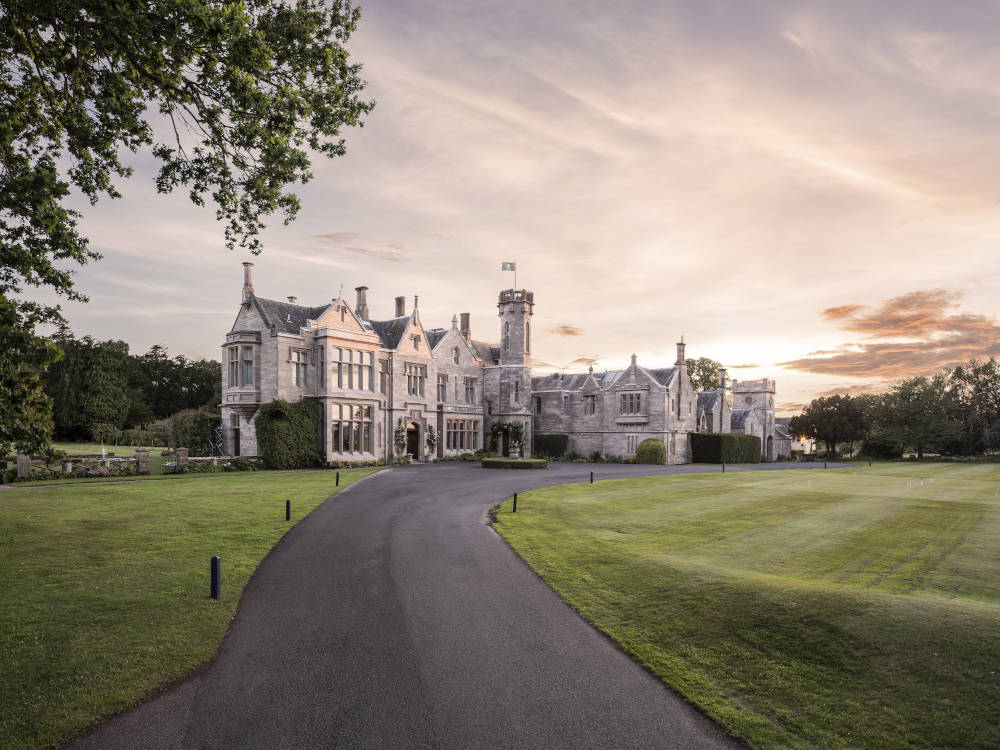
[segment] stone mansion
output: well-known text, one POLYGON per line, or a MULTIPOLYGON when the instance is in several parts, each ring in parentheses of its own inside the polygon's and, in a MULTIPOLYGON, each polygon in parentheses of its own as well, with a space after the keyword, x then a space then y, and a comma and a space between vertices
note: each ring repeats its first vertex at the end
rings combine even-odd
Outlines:
POLYGON ((774 421, 774 380, 733 381, 730 395, 723 370, 717 390, 696 393, 686 370, 683 343, 677 344, 677 360, 672 368, 648 369, 638 366, 635 355, 626 370, 531 377, 531 327, 535 301, 531 291, 510 289, 500 291, 497 307, 500 320, 499 344, 473 339, 469 313, 453 317, 450 328, 425 328, 420 318, 417 296, 407 313, 405 297, 395 297, 395 316, 386 320, 371 319, 365 286, 357 287, 354 307, 341 297, 319 307, 300 306, 294 296, 283 302, 255 296, 251 263, 244 263, 242 304, 222 347, 222 415, 227 454, 258 455, 254 419, 259 405, 277 399, 294 402, 308 396, 319 399, 324 426, 320 446, 328 461, 369 461, 394 458, 402 451, 418 461, 490 448, 507 455, 516 450, 530 457, 534 434, 567 434, 570 452, 631 457, 642 440, 653 437, 666 443, 668 464, 690 462, 689 434, 693 432, 740 432, 760 436, 765 460, 787 455, 791 445, 786 430, 774 421))

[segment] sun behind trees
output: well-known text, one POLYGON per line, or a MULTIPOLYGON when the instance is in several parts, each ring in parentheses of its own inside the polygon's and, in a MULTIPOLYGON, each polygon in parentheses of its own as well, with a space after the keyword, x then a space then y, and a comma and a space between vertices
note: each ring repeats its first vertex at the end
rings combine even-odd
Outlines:
POLYGON ((793 433, 814 438, 826 445, 828 456, 836 455, 837 444, 847 444, 851 454, 855 443, 861 444, 861 454, 877 458, 899 458, 906 451, 913 451, 920 459, 927 453, 955 455, 979 455, 1000 450, 1000 367, 994 357, 984 360, 975 360, 929 377, 919 376, 900 381, 883 394, 836 395, 815 399, 789 423, 793 433))

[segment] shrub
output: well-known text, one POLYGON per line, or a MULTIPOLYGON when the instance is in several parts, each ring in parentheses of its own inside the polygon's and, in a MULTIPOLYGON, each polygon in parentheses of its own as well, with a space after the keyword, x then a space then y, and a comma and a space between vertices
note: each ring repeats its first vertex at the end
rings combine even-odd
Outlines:
POLYGON ((459 456, 459 460, 466 462, 471 462, 477 460, 477 457, 475 453, 464 453, 459 456))
POLYGON ((602 455, 600 451, 594 450, 590 456, 590 461, 597 463, 602 462, 602 455))
POLYGON ((636 451, 635 460, 636 464, 650 464, 661 465, 666 463, 666 447, 663 441, 650 438, 642 441, 638 446, 636 451))
POLYGON ((903 453, 903 445, 899 442, 882 435, 874 435, 863 443, 861 450, 863 455, 881 459, 897 459, 902 457, 903 453))
POLYGON ((306 398, 299 402, 292 404, 282 400, 276 400, 261 406, 255 420, 259 451, 266 469, 295 469, 323 466, 324 459, 319 450, 319 438, 321 427, 321 412, 319 402, 313 398, 306 398))
POLYGON ((209 455, 212 450, 216 430, 221 426, 221 414, 211 407, 195 410, 187 410, 179 412, 171 417, 171 426, 173 445, 177 447, 188 447, 191 456, 200 456, 209 455))
POLYGON ((534 453, 539 454, 543 453, 554 458, 564 456, 568 447, 569 436, 565 434, 542 434, 536 433, 533 437, 533 449, 534 453))
POLYGON ((484 468, 530 469, 546 469, 548 462, 542 459, 531 458, 525 459, 516 459, 498 457, 494 458, 483 458, 480 465, 484 468))
POLYGON ((692 460, 696 463, 759 463, 761 459, 761 442, 758 436, 729 433, 694 433, 690 435, 692 451, 692 460))

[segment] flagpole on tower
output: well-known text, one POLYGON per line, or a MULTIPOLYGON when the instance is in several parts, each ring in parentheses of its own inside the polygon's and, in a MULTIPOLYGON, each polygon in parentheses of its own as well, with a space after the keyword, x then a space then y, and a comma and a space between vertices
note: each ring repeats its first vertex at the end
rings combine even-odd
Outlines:
POLYGON ((517 289, 516 274, 516 262, 502 262, 502 271, 512 271, 514 274, 514 288, 517 289))

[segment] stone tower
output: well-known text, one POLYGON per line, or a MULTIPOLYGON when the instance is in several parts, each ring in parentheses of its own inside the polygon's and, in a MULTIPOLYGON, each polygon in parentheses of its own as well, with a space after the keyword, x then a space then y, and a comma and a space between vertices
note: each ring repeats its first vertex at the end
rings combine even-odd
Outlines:
MULTIPOLYGON (((520 425, 523 437, 521 451, 524 456, 530 456, 532 440, 531 385, 531 322, 534 304, 532 291, 508 289, 499 292, 498 315, 500 319, 500 343, 496 366, 488 376, 494 375, 496 382, 490 384, 489 392, 497 395, 492 407, 492 414, 487 415, 487 424, 520 425)), ((502 439, 497 448, 500 453, 509 447, 509 438, 502 439)))
POLYGON ((749 381, 732 381, 733 409, 749 408, 755 411, 764 431, 762 438, 762 458, 769 461, 774 460, 774 397, 776 389, 774 379, 764 378, 759 380, 749 381))

